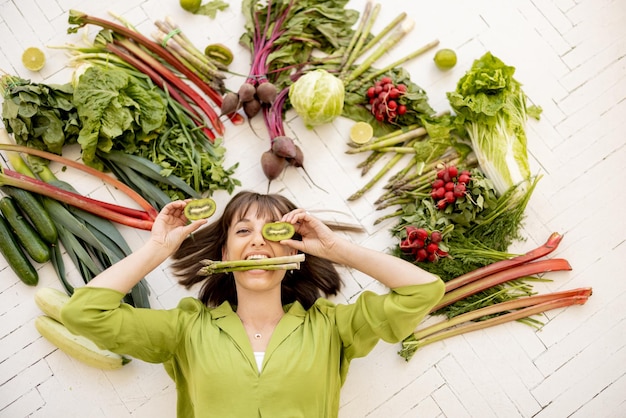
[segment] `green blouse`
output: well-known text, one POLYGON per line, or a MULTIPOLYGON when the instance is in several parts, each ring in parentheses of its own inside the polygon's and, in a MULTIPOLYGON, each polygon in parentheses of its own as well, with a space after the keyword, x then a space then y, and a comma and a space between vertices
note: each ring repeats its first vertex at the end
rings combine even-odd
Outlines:
POLYGON ((298 301, 284 307, 286 314, 277 325, 267 348, 260 373, 249 341, 241 321, 227 301, 214 309, 203 305, 198 299, 189 297, 182 299, 176 308, 167 310, 139 309, 120 302, 124 294, 109 289, 85 287, 78 288, 62 311, 62 320, 72 332, 87 336, 103 348, 151 363, 162 363, 177 386, 177 417, 233 417, 237 418, 278 417, 295 417, 329 418, 338 416, 340 389, 345 380, 351 359, 368 355, 380 339, 392 343, 400 342, 414 330, 424 317, 443 295, 444 285, 441 279, 431 283, 393 289, 387 295, 379 295, 369 291, 363 292, 353 304, 336 304, 322 298, 306 311, 298 301))

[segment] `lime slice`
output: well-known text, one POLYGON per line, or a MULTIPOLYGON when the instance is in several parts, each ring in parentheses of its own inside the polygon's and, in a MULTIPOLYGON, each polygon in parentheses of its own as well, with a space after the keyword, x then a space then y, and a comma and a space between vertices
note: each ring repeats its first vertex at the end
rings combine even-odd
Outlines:
POLYGON ((453 68, 457 62, 457 57, 455 51, 448 49, 441 49, 436 52, 434 57, 434 61, 438 68, 445 70, 453 68))
POLYGON ((185 10, 191 13, 196 13, 200 8, 202 0, 180 0, 180 6, 185 10))
POLYGON ((363 121, 359 121, 352 126, 350 130, 350 137, 351 141, 357 144, 364 144, 371 140, 373 136, 373 127, 368 123, 363 121))
POLYGON ((29 70, 34 71, 39 71, 44 67, 45 63, 45 56, 43 52, 39 48, 33 47, 29 47, 23 52, 22 57, 22 62, 25 67, 29 70))

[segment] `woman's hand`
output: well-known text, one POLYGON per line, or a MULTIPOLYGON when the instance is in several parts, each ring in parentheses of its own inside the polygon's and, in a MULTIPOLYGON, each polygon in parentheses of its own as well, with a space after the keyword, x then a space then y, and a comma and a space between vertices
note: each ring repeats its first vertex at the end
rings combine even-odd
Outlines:
POLYGON ((164 248, 169 253, 176 251, 183 241, 187 237, 207 222, 206 218, 189 223, 183 211, 188 201, 178 200, 167 204, 160 212, 154 222, 151 232, 151 242, 164 248))
POLYGON ((324 258, 330 259, 334 249, 339 239, 337 235, 320 220, 313 216, 303 209, 296 209, 284 215, 281 221, 292 223, 295 227, 295 231, 302 236, 302 241, 289 239, 281 241, 281 243, 302 252, 324 258))

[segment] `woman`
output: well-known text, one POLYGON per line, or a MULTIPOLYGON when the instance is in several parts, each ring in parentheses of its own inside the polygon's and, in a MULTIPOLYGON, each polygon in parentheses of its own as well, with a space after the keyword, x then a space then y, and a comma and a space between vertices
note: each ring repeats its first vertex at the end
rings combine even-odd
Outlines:
POLYGON ((103 272, 75 293, 62 312, 63 322, 75 333, 86 335, 104 348, 149 362, 162 363, 177 385, 177 417, 338 417, 340 391, 352 359, 364 356, 381 340, 397 343, 410 334, 443 295, 443 282, 437 277, 399 258, 359 246, 336 234, 320 221, 282 196, 240 192, 229 202, 220 218, 203 229, 206 219, 188 223, 183 212, 186 201, 176 201, 165 206, 155 221, 150 238, 143 247, 103 272), (174 310, 135 309, 119 301, 136 283, 171 256, 174 260, 171 268, 187 288, 203 281, 199 298, 184 298, 174 310), (298 270, 254 270, 220 274, 207 277, 198 274, 203 259, 239 260, 291 255, 304 252, 306 258, 298 270), (386 296, 364 291, 353 304, 334 304, 321 296, 337 293, 341 281, 334 267, 335 263, 361 271, 391 289, 386 296), (261 232, 263 224, 277 221, 290 222, 298 234, 292 239, 276 242, 265 240, 261 232))

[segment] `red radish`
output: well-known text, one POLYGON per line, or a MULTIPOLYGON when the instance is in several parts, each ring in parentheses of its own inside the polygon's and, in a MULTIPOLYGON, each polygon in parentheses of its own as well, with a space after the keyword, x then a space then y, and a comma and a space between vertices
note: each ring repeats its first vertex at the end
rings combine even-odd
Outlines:
POLYGON ((442 238, 442 233, 438 231, 432 231, 430 237, 431 242, 433 243, 437 243, 441 242, 442 238))

